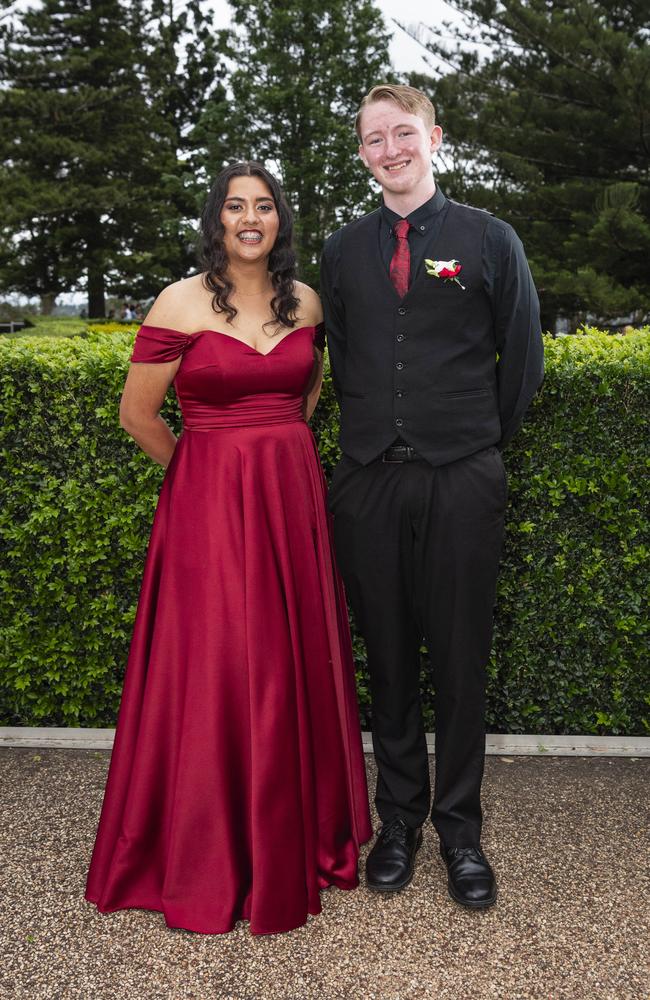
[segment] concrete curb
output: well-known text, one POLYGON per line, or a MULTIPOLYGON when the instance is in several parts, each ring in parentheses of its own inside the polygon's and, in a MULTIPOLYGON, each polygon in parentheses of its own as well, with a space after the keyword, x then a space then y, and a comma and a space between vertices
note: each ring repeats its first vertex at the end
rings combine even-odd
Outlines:
MULTIPOLYGON (((547 756, 650 757, 650 737, 603 737, 587 735, 552 735, 488 734, 486 738, 486 751, 487 755, 508 756, 522 755, 547 756)), ((0 727, 0 747, 101 750, 112 749, 115 729, 36 727, 0 727)), ((366 753, 372 753, 371 733, 363 732, 363 748, 366 753)), ((427 734, 427 743, 430 754, 434 749, 434 734, 427 734)))

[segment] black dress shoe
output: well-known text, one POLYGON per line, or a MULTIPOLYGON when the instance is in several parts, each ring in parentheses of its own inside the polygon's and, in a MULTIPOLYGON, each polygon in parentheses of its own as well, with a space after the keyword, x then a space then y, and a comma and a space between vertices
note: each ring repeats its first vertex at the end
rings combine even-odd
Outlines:
POLYGON ((441 854, 448 871, 448 887, 450 896, 458 903, 471 908, 485 908, 491 906, 496 900, 497 888, 493 870, 479 847, 467 847, 463 848, 447 847, 441 843, 441 854))
POLYGON ((376 891, 393 892, 404 888, 412 879, 414 867, 415 854, 422 842, 421 828, 410 828, 400 816, 394 816, 388 822, 384 823, 366 862, 366 875, 368 888, 376 891))

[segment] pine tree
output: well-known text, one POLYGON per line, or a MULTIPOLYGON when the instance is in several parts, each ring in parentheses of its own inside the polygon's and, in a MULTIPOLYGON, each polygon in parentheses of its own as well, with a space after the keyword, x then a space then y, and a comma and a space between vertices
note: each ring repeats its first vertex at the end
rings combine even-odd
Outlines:
MULTIPOLYGON (((204 137, 198 125, 208 98, 216 113, 225 116, 226 94, 218 46, 219 34, 214 32, 209 9, 204 10, 202 0, 190 0, 180 6, 173 0, 150 0, 145 31, 149 41, 143 62, 142 85, 152 117, 164 122, 176 154, 176 169, 162 177, 166 198, 175 210, 164 223, 164 233, 157 233, 158 240, 153 247, 159 266, 164 263, 164 252, 169 255, 167 270, 170 277, 184 276, 194 267, 198 219, 211 178, 204 169, 205 152, 204 137)), ((218 133, 210 137, 212 154, 219 168, 228 156, 225 142, 218 133)), ((161 284, 157 279, 155 289, 149 284, 151 292, 157 291, 161 284)))
POLYGON ((574 0, 550 3, 543 0, 455 0, 453 6, 465 16, 464 22, 422 29, 416 35, 443 63, 437 79, 418 80, 437 102, 455 162, 443 180, 452 195, 487 207, 511 221, 523 237, 541 294, 545 325, 551 327, 559 314, 574 324, 587 318, 603 323, 630 315, 637 324, 647 320, 650 313, 650 273, 646 264, 650 250, 650 54, 646 14, 643 3, 623 4, 614 0, 574 0), (455 36, 453 46, 444 37, 455 36))
MULTIPOLYGON (((189 75, 180 75, 176 49, 188 27, 187 14, 177 19, 165 4, 138 0, 46 0, 3 26, 0 59, 0 146, 4 155, 0 178, 6 198, 0 214, 0 281, 5 288, 41 295, 46 309, 60 292, 86 286, 89 316, 103 316, 106 288, 145 295, 186 272, 192 254, 186 231, 188 220, 196 214, 196 193, 180 124, 190 83, 206 83, 194 64, 189 75)), ((194 62, 214 71, 216 56, 199 38, 200 55, 194 62)), ((201 12, 195 2, 189 11, 195 28, 201 12)))
POLYGON ((370 0, 293 0, 281 4, 273 0, 231 0, 234 28, 224 37, 223 50, 235 66, 230 76, 231 109, 225 120, 220 108, 208 105, 202 127, 213 135, 227 138, 232 158, 255 158, 278 171, 296 215, 297 246, 301 277, 311 284, 318 281, 318 260, 323 240, 333 229, 369 206, 369 177, 359 161, 353 124, 360 99, 375 84, 392 78, 388 49, 389 38, 381 16, 370 0))

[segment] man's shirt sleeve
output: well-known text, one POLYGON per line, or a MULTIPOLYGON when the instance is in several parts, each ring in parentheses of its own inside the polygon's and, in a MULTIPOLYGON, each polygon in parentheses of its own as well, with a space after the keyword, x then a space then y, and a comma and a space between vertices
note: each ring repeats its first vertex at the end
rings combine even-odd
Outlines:
POLYGON ((543 348, 538 297, 522 244, 512 227, 496 219, 489 223, 486 229, 483 248, 483 268, 486 286, 492 305, 498 358, 497 363, 497 381, 502 434, 498 447, 504 448, 520 426, 526 411, 543 380, 543 348))
POLYGON ((340 235, 337 231, 326 240, 321 259, 321 286, 320 290, 324 315, 332 384, 337 398, 340 404, 345 360, 346 339, 345 332, 345 309, 339 293, 340 253, 340 235))

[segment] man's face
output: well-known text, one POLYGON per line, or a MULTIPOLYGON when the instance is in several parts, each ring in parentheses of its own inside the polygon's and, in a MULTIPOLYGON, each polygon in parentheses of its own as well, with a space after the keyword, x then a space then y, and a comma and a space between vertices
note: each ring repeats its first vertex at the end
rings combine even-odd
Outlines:
POLYGON ((431 155, 440 147, 443 132, 438 125, 429 130, 422 117, 404 111, 394 102, 387 99, 370 104, 363 111, 360 124, 361 134, 360 157, 383 189, 396 195, 413 193, 420 185, 429 183, 431 176, 431 155))

